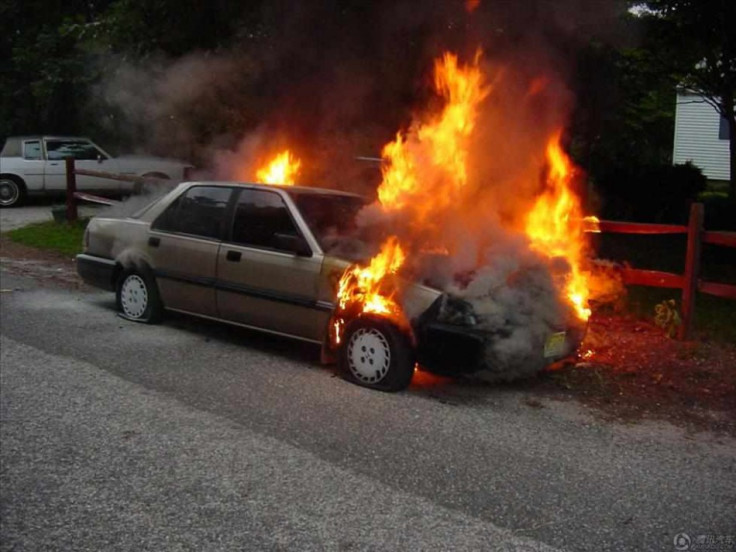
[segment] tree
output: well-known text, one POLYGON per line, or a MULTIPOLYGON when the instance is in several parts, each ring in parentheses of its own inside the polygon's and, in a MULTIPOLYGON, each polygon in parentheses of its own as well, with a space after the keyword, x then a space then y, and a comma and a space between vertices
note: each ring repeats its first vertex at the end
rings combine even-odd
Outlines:
POLYGON ((732 0, 647 0, 643 2, 634 2, 636 10, 649 26, 646 47, 656 55, 658 62, 672 74, 678 76, 682 86, 700 95, 719 112, 727 122, 730 133, 730 173, 729 198, 736 203, 736 120, 734 109, 736 94, 736 33, 733 26, 736 21, 736 3, 732 0))
POLYGON ((77 38, 71 30, 74 24, 92 21, 107 4, 104 0, 92 3, 81 0, 71 0, 67 2, 46 2, 38 0, 11 0, 0 3, 0 80, 3 84, 3 92, 0 96, 0 139, 11 134, 54 132, 74 133, 82 130, 79 115, 85 102, 89 83, 94 79, 88 53, 79 48, 77 38))

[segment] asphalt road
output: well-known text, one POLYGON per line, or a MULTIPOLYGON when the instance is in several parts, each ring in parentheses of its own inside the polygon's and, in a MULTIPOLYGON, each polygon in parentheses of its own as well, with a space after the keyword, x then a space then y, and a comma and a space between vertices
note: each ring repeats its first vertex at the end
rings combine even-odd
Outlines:
POLYGON ((126 322, 115 315, 112 294, 68 291, 4 272, 0 281, 0 548, 4 550, 239 550, 243 549, 344 550, 675 550, 673 538, 680 533, 736 539, 736 440, 704 433, 690 434, 664 423, 616 424, 598 419, 573 402, 541 400, 541 408, 530 406, 528 390, 431 381, 394 395, 374 392, 348 384, 317 363, 318 351, 309 346, 175 315, 158 327, 126 322))

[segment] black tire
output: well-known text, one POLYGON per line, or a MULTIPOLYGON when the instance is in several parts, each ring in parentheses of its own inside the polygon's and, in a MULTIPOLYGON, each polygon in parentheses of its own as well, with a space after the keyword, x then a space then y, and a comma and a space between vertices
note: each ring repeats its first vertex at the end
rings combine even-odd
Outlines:
POLYGON ((152 324, 161 320, 163 313, 163 306, 155 280, 149 270, 138 270, 132 269, 123 271, 119 276, 116 287, 116 302, 120 316, 129 320, 152 324))
POLYGON ((383 391, 397 391, 405 389, 410 384, 414 370, 415 359, 414 350, 408 335, 388 320, 371 317, 360 317, 353 320, 346 326, 338 359, 338 366, 346 379, 359 385, 383 391))
POLYGON ((0 179, 0 207, 16 207, 22 205, 26 198, 26 189, 22 180, 13 176, 2 176, 0 179))

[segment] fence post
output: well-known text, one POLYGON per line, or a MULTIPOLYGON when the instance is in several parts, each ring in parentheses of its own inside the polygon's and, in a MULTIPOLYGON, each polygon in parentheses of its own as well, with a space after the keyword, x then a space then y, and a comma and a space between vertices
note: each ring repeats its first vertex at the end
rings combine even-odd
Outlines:
POLYGON ((78 218, 77 201, 75 194, 76 192, 76 185, 75 162, 74 158, 70 156, 65 158, 66 170, 66 219, 68 223, 76 222, 78 218))
POLYGON ((704 208, 702 203, 693 203, 691 206, 687 237, 687 248, 685 266, 684 282, 682 294, 682 322, 678 334, 679 339, 686 340, 691 338, 694 320, 695 299, 698 286, 700 267, 701 245, 703 228, 704 208))

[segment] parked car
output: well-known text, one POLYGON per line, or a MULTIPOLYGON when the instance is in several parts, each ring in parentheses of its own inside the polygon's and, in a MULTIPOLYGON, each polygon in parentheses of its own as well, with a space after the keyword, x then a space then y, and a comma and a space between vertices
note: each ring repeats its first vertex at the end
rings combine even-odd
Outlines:
MULTIPOLYGON (((458 373, 476 370, 483 364, 484 332, 474 326, 474 320, 465 304, 451 316, 443 316, 451 299, 439 290, 417 283, 408 283, 401 303, 412 328, 400 328, 389 320, 361 315, 347 322, 340 344, 335 351, 327 329, 335 306, 337 282, 350 262, 327 252, 333 249, 335 237, 354 224, 354 217, 366 201, 358 195, 321 189, 229 183, 191 182, 183 184, 128 218, 96 217, 90 221, 84 237, 84 252, 76 257, 78 273, 90 284, 116 293, 117 306, 122 317, 139 322, 157 322, 166 309, 316 343, 323 347, 323 357, 337 357, 339 367, 348 379, 363 386, 385 390, 400 390, 410 383, 417 360, 426 369, 444 373, 458 373)), ((572 353, 583 335, 561 329, 545 344, 541 343, 537 354, 547 363, 572 353)))
MULTIPOLYGON (((149 157, 126 156, 115 158, 86 137, 26 136, 7 138, 0 154, 0 206, 7 207, 19 205, 30 195, 60 195, 65 193, 66 185, 65 157, 71 156, 75 158, 77 168, 119 174, 170 179, 178 182, 186 179, 192 166, 178 161, 149 157)), ((78 190, 108 195, 122 195, 132 193, 136 187, 134 183, 89 176, 77 175, 78 190)))

